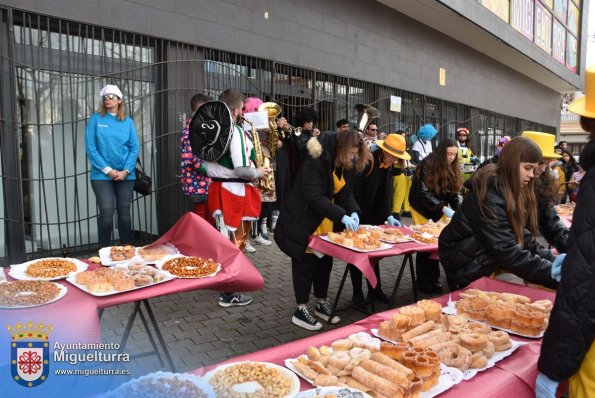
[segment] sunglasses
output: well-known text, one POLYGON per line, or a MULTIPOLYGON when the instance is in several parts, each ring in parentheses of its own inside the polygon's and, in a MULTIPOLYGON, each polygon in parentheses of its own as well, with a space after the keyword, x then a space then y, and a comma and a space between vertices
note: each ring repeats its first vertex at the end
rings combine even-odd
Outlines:
POLYGON ((378 129, 370 129, 368 130, 374 131, 378 131, 378 129))
POLYGON ((105 101, 106 100, 110 100, 119 99, 119 97, 117 95, 113 94, 107 94, 103 96, 103 100, 105 101))

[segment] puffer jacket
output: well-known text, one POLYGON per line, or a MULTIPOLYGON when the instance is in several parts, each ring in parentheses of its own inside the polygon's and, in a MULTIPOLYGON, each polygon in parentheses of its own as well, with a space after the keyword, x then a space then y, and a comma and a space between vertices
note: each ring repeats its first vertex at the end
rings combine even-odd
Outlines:
POLYGON ((525 231, 523 248, 518 244, 507 216, 505 199, 498 188, 491 182, 485 201, 493 217, 486 218, 482 214, 477 196, 473 191, 467 196, 447 227, 442 232, 439 238, 439 250, 440 260, 445 269, 450 288, 459 289, 484 276, 488 276, 498 269, 501 268, 530 282, 552 288, 558 284, 551 277, 551 267, 555 256, 548 250, 539 246, 531 237, 529 231, 525 231))
POLYGON ((457 210, 461 202, 460 196, 456 193, 446 193, 438 194, 428 189, 425 183, 425 179, 427 163, 425 158, 421 163, 412 179, 412 183, 409 195, 410 206, 425 218, 437 221, 441 219, 443 215, 442 208, 449 205, 453 210, 457 210))
POLYGON ((334 222, 335 229, 344 229, 341 220, 344 215, 349 215, 354 212, 361 213, 354 198, 352 190, 355 175, 354 171, 334 170, 336 139, 334 133, 322 133, 318 138, 310 138, 307 147, 308 151, 286 203, 285 209, 280 213, 275 230, 274 238, 281 251, 294 259, 300 261, 304 254, 310 237, 325 218, 329 219, 334 222), (334 171, 345 179, 345 184, 341 190, 334 195, 334 171))
POLYGON ((580 159, 586 173, 582 180, 573 217, 573 222, 568 240, 568 251, 562 267, 562 277, 547 329, 543 338, 538 366, 539 370, 554 380, 565 380, 577 372, 583 361, 595 338, 595 209, 592 205, 595 201, 595 141, 591 140, 582 152, 580 159))

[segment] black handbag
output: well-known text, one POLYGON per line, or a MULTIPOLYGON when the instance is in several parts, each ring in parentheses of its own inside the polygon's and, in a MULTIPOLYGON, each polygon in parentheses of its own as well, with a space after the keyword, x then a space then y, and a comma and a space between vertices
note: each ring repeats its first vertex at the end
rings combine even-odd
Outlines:
POLYGON ((137 157, 137 163, 140 165, 135 168, 136 181, 135 179, 134 191, 142 195, 148 195, 152 193, 152 178, 145 173, 143 169, 142 164, 137 157))

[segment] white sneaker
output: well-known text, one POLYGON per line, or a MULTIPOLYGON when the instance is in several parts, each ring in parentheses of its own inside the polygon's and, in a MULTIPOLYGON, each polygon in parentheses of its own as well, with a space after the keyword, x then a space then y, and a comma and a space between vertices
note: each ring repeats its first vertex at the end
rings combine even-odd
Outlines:
POLYGON ((252 253, 256 252, 256 249, 251 245, 249 241, 248 241, 245 246, 244 251, 246 253, 252 253))
POLYGON ((268 246, 272 244, 272 242, 268 240, 267 240, 259 234, 254 240, 254 241, 256 244, 268 246))

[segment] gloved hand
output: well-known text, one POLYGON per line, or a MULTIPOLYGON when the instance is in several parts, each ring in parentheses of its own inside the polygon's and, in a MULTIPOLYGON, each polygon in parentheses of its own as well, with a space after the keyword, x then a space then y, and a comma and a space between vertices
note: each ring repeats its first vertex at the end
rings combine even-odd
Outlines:
POLYGON ((390 215, 387 219, 387 223, 391 226, 401 226, 401 225, 400 221, 395 218, 394 216, 390 215))
POLYGON ((344 215, 341 221, 345 226, 346 228, 354 231, 357 230, 357 224, 355 220, 351 217, 347 215, 344 215))
POLYGON ((553 380, 548 377, 540 371, 536 380, 535 390, 535 394, 536 398, 556 398, 556 392, 559 382, 553 380))
POLYGON ((351 218, 355 221, 357 225, 356 230, 358 226, 359 227, 360 220, 358 214, 355 212, 354 211, 351 215, 351 218))
POLYGON ((473 165, 477 165, 479 162, 479 158, 475 156, 472 156, 470 159, 470 160, 473 165))
POLYGON ((442 210, 443 214, 448 218, 452 218, 455 212, 455 211, 450 208, 445 206, 442 210))
POLYGON ((561 274, 563 262, 566 256, 566 253, 562 253, 556 258, 552 264, 551 273, 551 277, 557 281, 558 282, 562 281, 561 280, 561 274))

